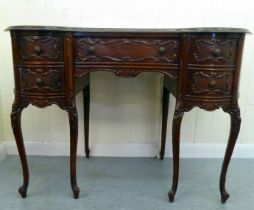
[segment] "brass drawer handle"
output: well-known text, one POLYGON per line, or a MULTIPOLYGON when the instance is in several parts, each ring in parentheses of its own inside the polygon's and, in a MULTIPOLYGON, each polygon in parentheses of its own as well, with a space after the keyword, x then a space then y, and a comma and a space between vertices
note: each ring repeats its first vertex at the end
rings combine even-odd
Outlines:
POLYGON ((158 51, 160 55, 164 55, 166 52, 166 51, 165 47, 161 46, 162 47, 159 47, 158 51))
POLYGON ((213 49, 211 53, 212 55, 212 56, 216 58, 217 57, 221 54, 221 50, 218 48, 214 48, 216 49, 213 49))
POLYGON ((93 55, 96 53, 96 50, 95 46, 90 46, 88 49, 88 54, 93 55))

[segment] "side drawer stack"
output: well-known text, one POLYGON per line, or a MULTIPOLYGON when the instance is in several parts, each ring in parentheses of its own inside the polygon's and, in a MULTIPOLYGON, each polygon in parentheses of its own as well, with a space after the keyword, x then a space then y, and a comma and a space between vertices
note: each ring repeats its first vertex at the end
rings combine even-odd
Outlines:
POLYGON ((53 96, 59 96, 64 95, 65 87, 64 69, 63 46, 63 38, 60 33, 56 34, 45 34, 35 33, 31 32, 31 33, 17 35, 17 65, 18 73, 20 81, 20 88, 21 94, 31 97, 36 96, 42 97, 53 96))
POLYGON ((190 49, 187 75, 185 89, 185 98, 189 101, 195 102, 201 99, 207 103, 211 102, 220 101, 231 101, 232 97, 234 80, 236 67, 237 47, 238 41, 237 37, 226 37, 225 35, 217 34, 209 33, 211 34, 205 34, 201 36, 193 34, 190 37, 190 49))

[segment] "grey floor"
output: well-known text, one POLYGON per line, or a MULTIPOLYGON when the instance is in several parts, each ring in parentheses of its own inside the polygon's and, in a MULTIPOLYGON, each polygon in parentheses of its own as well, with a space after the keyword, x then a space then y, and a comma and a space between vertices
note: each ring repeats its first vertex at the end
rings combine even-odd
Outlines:
POLYGON ((78 158, 78 181, 81 192, 79 200, 73 199, 71 189, 69 183, 69 159, 66 157, 29 157, 30 173, 30 183, 28 191, 28 198, 22 199, 17 192, 17 187, 22 183, 20 161, 17 156, 9 156, 0 163, 0 210, 62 210, 69 209, 73 210, 86 209, 91 210, 95 209, 102 210, 167 210, 171 209, 198 210, 214 210, 218 209, 229 210, 254 210, 254 159, 233 159, 230 165, 227 182, 227 188, 231 196, 226 204, 221 204, 218 186, 219 175, 222 159, 181 159, 180 170, 180 179, 178 191, 174 203, 168 203, 167 193, 171 184, 172 166, 171 159, 166 159, 163 161, 153 158, 111 158, 95 157, 88 159, 82 157, 78 158))

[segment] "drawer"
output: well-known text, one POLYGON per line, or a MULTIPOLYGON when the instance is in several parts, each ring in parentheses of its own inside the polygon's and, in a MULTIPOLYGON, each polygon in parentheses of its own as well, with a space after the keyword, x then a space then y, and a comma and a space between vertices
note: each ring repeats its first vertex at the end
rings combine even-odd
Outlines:
POLYGON ((21 81, 21 91, 24 93, 57 93, 64 92, 64 69, 62 68, 53 68, 44 67, 38 68, 32 67, 34 68, 19 68, 20 75, 21 81))
POLYGON ((199 36, 200 37, 195 37, 191 38, 190 45, 191 50, 189 63, 198 64, 210 64, 217 65, 215 64, 224 65, 234 65, 236 61, 237 39, 214 38, 204 37, 203 38, 199 36))
POLYGON ((178 59, 179 43, 179 39, 173 39, 163 38, 159 39, 147 38, 105 38, 75 37, 75 62, 90 62, 94 63, 99 62, 111 62, 115 63, 119 62, 138 63, 161 63, 166 64, 177 63, 178 59))
POLYGON ((192 96, 227 96, 231 95, 233 82, 233 71, 225 71, 221 72, 217 71, 194 71, 188 73, 187 85, 186 94, 192 96))
POLYGON ((40 61, 59 62, 63 61, 63 42, 62 37, 58 36, 21 36, 18 40, 18 60, 24 62, 29 61, 27 62, 40 61))

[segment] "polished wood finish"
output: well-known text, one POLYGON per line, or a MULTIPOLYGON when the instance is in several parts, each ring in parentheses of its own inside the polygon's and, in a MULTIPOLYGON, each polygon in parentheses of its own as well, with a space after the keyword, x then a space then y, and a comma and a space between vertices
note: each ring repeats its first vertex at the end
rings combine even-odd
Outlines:
POLYGON ((248 31, 244 29, 224 28, 163 29, 102 29, 80 28, 29 26, 14 26, 7 29, 11 31, 15 82, 15 98, 12 108, 11 118, 12 126, 22 164, 24 181, 19 191, 22 197, 26 197, 29 180, 29 173, 20 122, 22 110, 30 104, 43 108, 55 103, 62 109, 68 112, 70 128, 70 177, 74 198, 79 198, 79 190, 76 177, 76 163, 78 128, 78 118, 75 99, 75 94, 83 90, 84 109, 85 153, 88 158, 90 154, 89 145, 90 76, 90 72, 103 70, 113 72, 116 76, 133 77, 143 72, 157 72, 164 74, 162 109, 162 125, 160 159, 164 158, 165 151, 169 96, 171 94, 176 97, 176 104, 173 118, 172 131, 173 159, 173 177, 171 190, 168 194, 169 200, 173 201, 177 190, 179 173, 180 133, 181 123, 184 113, 195 107, 210 111, 220 108, 231 115, 231 128, 226 152, 221 171, 220 182, 221 202, 225 203, 229 196, 225 188, 225 183, 227 170, 240 128, 241 119, 238 103, 238 88, 243 44, 245 35, 248 31))

